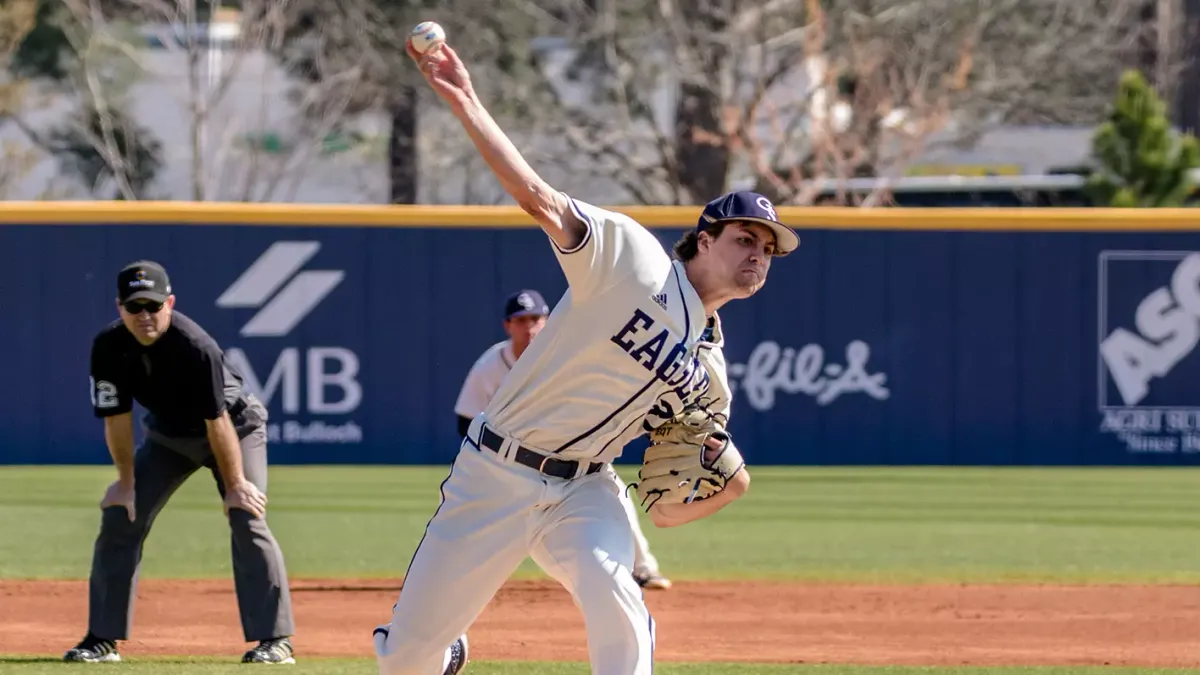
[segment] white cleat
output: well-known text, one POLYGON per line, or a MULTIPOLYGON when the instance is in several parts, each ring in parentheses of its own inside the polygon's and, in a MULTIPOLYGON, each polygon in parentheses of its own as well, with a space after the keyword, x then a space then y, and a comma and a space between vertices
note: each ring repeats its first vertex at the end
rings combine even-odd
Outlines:
MULTIPOLYGON (((445 665, 443 675, 458 675, 465 667, 469 661, 469 644, 467 636, 464 634, 447 649, 444 661, 445 665)), ((375 652, 378 658, 382 658, 386 653, 386 642, 391 630, 391 623, 378 625, 373 632, 373 639, 375 652)))
POLYGON ((452 644, 447 653, 447 664, 443 675, 456 675, 462 671, 469 661, 469 643, 465 634, 452 644))

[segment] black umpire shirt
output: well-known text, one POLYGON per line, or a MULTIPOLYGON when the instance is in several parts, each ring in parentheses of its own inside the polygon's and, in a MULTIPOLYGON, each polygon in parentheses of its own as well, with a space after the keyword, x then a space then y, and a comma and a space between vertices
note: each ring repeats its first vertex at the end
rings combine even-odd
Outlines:
POLYGON ((222 411, 230 410, 233 417, 242 405, 243 376, 226 359, 216 341, 194 321, 178 311, 173 311, 170 325, 161 337, 148 347, 139 343, 119 319, 107 326, 94 337, 90 361, 92 402, 95 415, 100 418, 131 412, 135 400, 148 412, 147 427, 164 435, 178 437, 203 437, 206 433, 205 420, 217 419, 222 411))

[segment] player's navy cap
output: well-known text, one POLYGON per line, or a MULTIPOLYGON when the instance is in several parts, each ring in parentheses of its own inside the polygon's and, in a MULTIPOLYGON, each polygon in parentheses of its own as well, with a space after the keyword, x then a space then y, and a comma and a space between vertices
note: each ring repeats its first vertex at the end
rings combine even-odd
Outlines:
POLYGON ((523 316, 545 316, 550 313, 549 308, 539 293, 534 290, 522 290, 510 296, 507 300, 505 306, 505 320, 523 316))
POLYGON ((157 302, 164 302, 172 292, 169 278, 164 268, 156 262, 145 260, 141 260, 128 265, 119 272, 117 282, 118 301, 124 303, 132 300, 145 299, 157 302))
POLYGON ((737 220, 755 222, 768 226, 776 236, 776 246, 775 255, 780 256, 788 254, 798 248, 800 241, 796 232, 779 221, 775 208, 767 197, 751 191, 735 191, 713 200, 706 205, 699 219, 696 232, 700 232, 717 223, 737 220))

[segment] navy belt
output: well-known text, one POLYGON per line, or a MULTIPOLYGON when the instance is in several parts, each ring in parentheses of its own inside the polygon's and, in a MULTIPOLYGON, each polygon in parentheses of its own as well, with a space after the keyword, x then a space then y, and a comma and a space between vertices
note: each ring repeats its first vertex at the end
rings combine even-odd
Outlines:
MULTIPOLYGON (((565 479, 573 478, 577 475, 581 462, 574 460, 566 460, 543 454, 525 447, 518 445, 513 454, 515 461, 525 466, 535 469, 544 474, 565 479)), ((478 445, 500 455, 504 439, 483 424, 478 445)), ((584 475, 589 475, 597 472, 605 465, 600 462, 591 462, 587 467, 584 475)))

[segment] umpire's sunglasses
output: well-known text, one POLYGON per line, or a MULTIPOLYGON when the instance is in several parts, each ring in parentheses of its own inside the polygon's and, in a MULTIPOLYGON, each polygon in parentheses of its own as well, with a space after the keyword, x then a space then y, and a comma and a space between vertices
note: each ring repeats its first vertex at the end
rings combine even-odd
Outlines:
POLYGON ((156 314, 163 308, 164 303, 160 302, 144 301, 128 301, 121 305, 129 314, 136 315, 143 311, 147 311, 151 314, 156 314))

